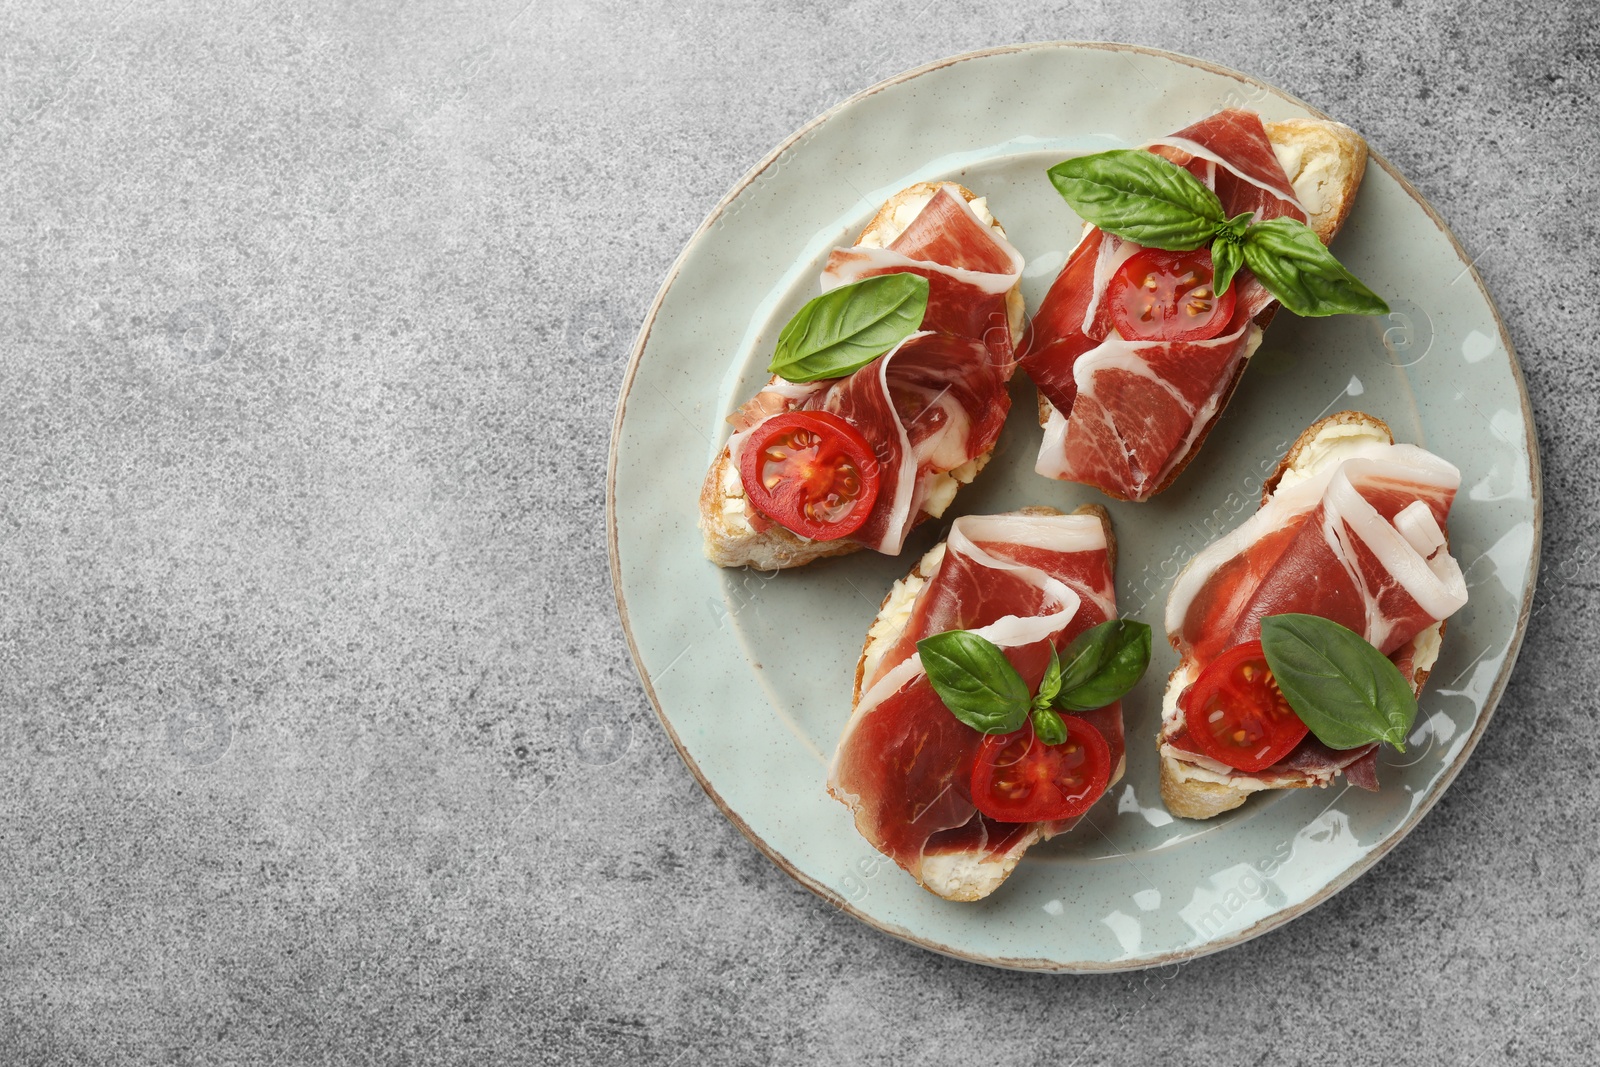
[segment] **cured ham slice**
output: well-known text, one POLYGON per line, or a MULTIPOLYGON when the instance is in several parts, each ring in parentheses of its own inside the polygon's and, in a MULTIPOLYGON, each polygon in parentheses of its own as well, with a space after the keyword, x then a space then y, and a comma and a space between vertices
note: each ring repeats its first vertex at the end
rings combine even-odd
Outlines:
POLYGON ((732 462, 737 469, 740 449, 752 429, 776 414, 794 410, 824 410, 843 417, 871 444, 879 464, 879 494, 867 522, 849 538, 876 551, 896 555, 927 501, 935 478, 989 452, 997 441, 1009 409, 1008 371, 989 358, 982 341, 926 331, 911 335, 896 348, 846 378, 800 386, 779 380, 768 386, 733 417, 741 428, 729 441, 732 462))
MULTIPOLYGON (((972 629, 1000 647, 1031 688, 1036 689, 1047 666, 1051 647, 1062 648, 1081 632, 1114 616, 1115 604, 1106 528, 1098 514, 1039 516, 1023 514, 958 518, 937 567, 918 594, 906 624, 869 676, 835 753, 828 780, 828 791, 852 810, 858 830, 870 843, 940 895, 952 896, 946 878, 954 860, 995 865, 991 890, 1032 842, 1065 830, 1070 823, 1003 823, 983 815, 971 803, 969 781, 983 736, 951 715, 929 683, 916 650, 917 640, 951 629, 972 629)), ((1104 737, 1111 751, 1113 781, 1120 777, 1125 749, 1119 703, 1083 715, 1104 737)))
MULTIPOLYGON (((1253 353, 1276 302, 1247 269, 1239 270, 1234 315, 1219 337, 1201 341, 1130 341, 1117 335, 1105 297, 1114 273, 1141 247, 1089 226, 1035 315, 1020 362, 1052 407, 1035 469, 1046 476, 1092 485, 1119 499, 1144 500, 1165 486, 1228 399, 1248 357, 1253 353)), ((1235 108, 1215 114, 1149 146, 1148 150, 1184 167, 1216 192, 1228 217, 1253 211, 1257 222, 1286 215, 1303 222, 1308 218, 1275 155, 1258 115, 1235 108)))
POLYGON ((877 275, 912 272, 929 280, 929 300, 922 325, 925 329, 983 342, 995 364, 1009 369, 1015 362, 1006 296, 1019 280, 1025 262, 1018 251, 976 215, 969 203, 946 187, 940 187, 908 227, 884 249, 862 245, 832 250, 821 280, 824 291, 877 275))
MULTIPOLYGON (((1409 680, 1415 676, 1414 656, 1419 635, 1464 607, 1468 595, 1460 568, 1448 550, 1444 526, 1461 478, 1456 467, 1416 446, 1389 444, 1371 436, 1346 443, 1339 456, 1300 478, 1285 477, 1262 507, 1248 520, 1197 555, 1176 581, 1167 605, 1166 628, 1190 681, 1230 647, 1260 638, 1261 619, 1278 613, 1308 613, 1331 619, 1355 631, 1395 661, 1409 680)), ((1376 788, 1376 746, 1333 751, 1310 735, 1282 762, 1255 775, 1263 779, 1327 775, 1341 770, 1363 788, 1376 788)), ((1211 763, 1187 746, 1184 730, 1169 723, 1162 736, 1165 747, 1202 767, 1211 763)))

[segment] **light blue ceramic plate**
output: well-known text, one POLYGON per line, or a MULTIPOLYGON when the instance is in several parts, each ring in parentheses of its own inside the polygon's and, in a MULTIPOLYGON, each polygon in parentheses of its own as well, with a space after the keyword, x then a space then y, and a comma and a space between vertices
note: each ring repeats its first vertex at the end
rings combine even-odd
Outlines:
POLYGON ((702 558, 695 500, 703 474, 728 433, 722 419, 760 386, 777 331, 816 288, 827 249, 851 241, 884 198, 915 180, 954 178, 984 195, 1029 263, 1023 293, 1035 308, 1080 229, 1044 174, 1069 153, 1135 144, 1228 105, 1252 106, 1270 119, 1316 114, 1276 89, 1193 59, 1124 46, 1052 44, 974 52, 913 71, 860 93, 798 132, 747 175, 712 213, 671 271, 640 334, 617 412, 610 463, 609 538, 618 606, 643 683, 684 761, 728 817, 785 871, 836 906, 886 932, 951 955, 1005 967, 1073 971, 1118 970, 1172 962, 1234 945, 1300 915, 1365 872, 1423 817, 1453 779, 1486 727, 1519 648, 1535 578, 1540 516, 1537 450, 1524 384, 1501 323, 1466 255, 1425 202, 1386 162, 1375 157, 1336 250, 1396 310, 1389 318, 1276 319, 1224 417, 1176 486, 1146 505, 1109 502, 1094 491, 1036 476, 1032 388, 1018 375, 1013 414, 994 461, 950 514, 1108 502, 1119 541, 1121 611, 1158 627, 1169 583, 1189 556, 1256 507, 1262 477, 1301 430, 1325 412, 1360 407, 1462 467, 1464 482, 1451 519, 1452 546, 1471 584, 1471 603, 1453 619, 1406 754, 1385 753, 1377 795, 1343 787, 1272 793, 1207 823, 1171 819, 1159 800, 1155 749, 1159 690, 1176 657, 1160 648, 1144 683, 1127 699, 1128 773, 1074 833, 1033 850, 1003 889, 982 903, 951 904, 926 893, 857 836, 846 810, 823 792, 825 764, 849 712, 853 665, 881 597, 948 525, 922 530, 899 559, 864 553, 773 576, 719 569, 702 558))

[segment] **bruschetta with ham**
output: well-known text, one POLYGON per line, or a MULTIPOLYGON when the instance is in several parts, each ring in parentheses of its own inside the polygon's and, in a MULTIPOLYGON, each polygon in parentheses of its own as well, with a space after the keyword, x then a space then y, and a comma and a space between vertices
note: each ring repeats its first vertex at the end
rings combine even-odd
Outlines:
MULTIPOLYGON (((889 277, 915 281, 925 295, 925 310, 910 334, 867 364, 840 376, 786 381, 783 371, 728 419, 735 431, 704 479, 700 498, 700 521, 707 558, 724 567, 788 568, 866 548, 894 556, 915 524, 944 514, 960 486, 970 482, 988 461, 1011 403, 1007 389, 1025 319, 1018 285, 1024 263, 981 197, 953 182, 913 185, 888 199, 852 247, 833 250, 821 279, 824 295, 889 277)), ((812 334, 835 324, 852 310, 836 308, 822 325, 810 324, 812 334)))
POLYGON ((1048 508, 956 519, 947 541, 930 550, 886 598, 869 632, 856 671, 854 707, 828 771, 827 790, 850 809, 861 835, 931 892, 948 900, 971 901, 989 895, 1008 877, 1030 845, 1069 829, 1078 819, 998 818, 1026 812, 1028 777, 1066 753, 1077 759, 1082 791, 1067 807, 1080 815, 1123 775, 1125 750, 1120 701, 1073 713, 1062 743, 1048 746, 1035 737, 1031 724, 1005 735, 981 733, 954 715, 933 684, 918 645, 934 635, 967 630, 998 647, 1031 693, 1038 692, 1056 654, 1092 628, 1116 618, 1113 576, 1115 548, 1108 514, 1099 506, 1087 506, 1068 516, 1048 508), (996 772, 1020 774, 1022 780, 999 784, 996 772))
MULTIPOLYGON (((1020 363, 1039 390, 1040 420, 1045 430, 1035 469, 1047 477, 1091 485, 1118 499, 1143 501, 1169 486, 1198 450, 1235 389, 1280 303, 1246 263, 1220 285, 1211 248, 1174 252, 1136 242, 1089 225, 1033 317, 1020 363)), ((1324 246, 1345 222, 1364 173, 1368 149, 1360 136, 1340 123, 1307 119, 1265 123, 1253 112, 1230 108, 1148 144, 1146 150, 1192 175, 1212 193, 1222 219, 1235 220, 1235 248, 1248 227, 1271 223, 1268 230, 1303 222, 1324 246)), ((1375 314, 1384 304, 1361 287, 1362 300, 1338 306, 1340 310, 1375 314)), ((1078 205, 1083 214, 1106 189, 1093 183, 1079 187, 1089 199, 1078 205)), ((1305 260, 1298 258, 1283 270, 1285 284, 1296 285, 1305 260)), ((1328 267, 1333 283, 1355 282, 1345 271, 1328 267)), ((1335 314, 1330 305, 1299 310, 1303 314, 1335 314)), ((1299 255, 1291 236, 1283 250, 1299 255)))
POLYGON ((1302 433, 1265 484, 1260 510, 1195 556, 1176 580, 1167 604, 1165 622, 1169 640, 1182 657, 1167 686, 1158 737, 1161 789, 1168 810, 1183 818, 1205 819, 1234 808, 1261 790, 1325 786, 1341 775, 1361 788, 1377 789, 1378 742, 1326 744, 1284 700, 1294 692, 1273 674, 1263 652, 1264 630, 1274 617, 1314 616, 1347 629, 1394 665, 1414 702, 1437 658, 1446 621, 1467 602, 1466 582, 1448 547, 1447 518, 1460 483, 1458 468, 1418 446, 1394 443, 1388 425, 1373 416, 1348 410, 1322 419, 1302 433))

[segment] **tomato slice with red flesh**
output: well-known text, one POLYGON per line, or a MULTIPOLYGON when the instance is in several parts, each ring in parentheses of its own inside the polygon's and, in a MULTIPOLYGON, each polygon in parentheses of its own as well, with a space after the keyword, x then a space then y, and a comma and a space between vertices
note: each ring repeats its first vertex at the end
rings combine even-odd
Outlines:
POLYGON ((878 461, 870 444, 849 422, 832 412, 797 411, 775 416, 756 427, 741 448, 740 475, 748 500, 759 512, 797 534, 813 540, 832 540, 852 534, 868 520, 879 491, 878 461))
POLYGON ((1125 340, 1168 340, 1191 341, 1209 339, 1222 333, 1234 314, 1237 285, 1231 285, 1226 293, 1219 295, 1214 291, 1212 256, 1207 248, 1182 253, 1145 248, 1128 259, 1114 275, 1107 293, 1116 330, 1125 340))
POLYGON ((1111 772, 1109 747, 1099 732, 1084 719, 1062 715, 1069 736, 1060 745, 1048 745, 1037 738, 1030 720, 1015 733, 987 736, 979 749, 971 779, 971 800, 982 813, 1003 822, 1042 822, 1072 818, 1088 810, 1105 793, 1111 772))
POLYGON ((1263 771, 1288 755, 1308 733, 1308 726, 1296 715, 1279 690, 1265 658, 1260 640, 1234 646, 1211 663, 1178 699, 1185 715, 1185 732, 1193 747, 1205 756, 1243 772, 1263 771))

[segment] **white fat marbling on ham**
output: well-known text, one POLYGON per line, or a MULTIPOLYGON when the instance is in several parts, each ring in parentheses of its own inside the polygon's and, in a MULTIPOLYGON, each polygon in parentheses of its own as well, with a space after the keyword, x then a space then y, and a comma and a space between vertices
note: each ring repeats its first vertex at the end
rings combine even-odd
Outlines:
POLYGON ((835 249, 822 275, 821 284, 823 292, 875 275, 903 271, 933 271, 980 292, 992 295, 1004 295, 1017 283, 1026 263, 1020 252, 978 215, 964 198, 941 187, 924 206, 918 217, 933 211, 957 212, 970 226, 961 231, 961 239, 969 244, 971 259, 985 261, 985 265, 1001 269, 989 270, 966 269, 921 257, 898 248, 907 234, 914 234, 915 221, 887 248, 859 245, 835 249), (986 242, 988 247, 971 247, 975 242, 986 242))
MULTIPOLYGON (((1367 621, 1365 639, 1387 654, 1421 630, 1418 626, 1394 640, 1397 620, 1389 616, 1358 560, 1358 542, 1374 555, 1388 577, 1401 586, 1433 622, 1447 618, 1466 604, 1467 590, 1457 562, 1447 553, 1439 553, 1445 539, 1428 505, 1418 498, 1389 521, 1367 501, 1358 485, 1369 484, 1386 474, 1380 459, 1342 463, 1324 493, 1322 527, 1325 539, 1345 568, 1350 580, 1363 593, 1367 621), (1418 515, 1417 508, 1429 517, 1425 526, 1418 515), (1412 538, 1399 530, 1402 520, 1412 538), (1424 550, 1419 550, 1414 538, 1423 540, 1424 550)), ((1447 484, 1452 496, 1460 481, 1454 467, 1439 461, 1434 488, 1443 490, 1447 484)))
MULTIPOLYGON (((1285 200, 1295 208, 1303 221, 1310 216, 1296 195, 1285 174, 1281 184, 1265 181, 1237 167, 1207 147, 1191 139, 1175 136, 1169 136, 1147 143, 1146 148, 1159 145, 1175 148, 1191 156, 1209 161, 1215 167, 1223 167, 1236 177, 1275 197, 1285 200)), ((1206 182, 1208 188, 1215 188, 1215 176, 1213 171, 1206 182)))
POLYGON ((1046 477, 1062 479, 1067 478, 1065 439, 1068 428, 1068 420, 1058 409, 1051 405, 1044 428, 1043 441, 1037 457, 1036 472, 1046 477))
MULTIPOLYGON (((936 270, 939 274, 985 294, 1002 296, 1014 286, 1021 273, 1022 263, 1020 255, 1016 255, 1017 265, 1013 273, 989 273, 931 264, 889 249, 855 246, 837 251, 822 276, 822 288, 824 292, 876 275, 903 272, 919 273, 924 270, 936 270)), ((1014 255, 1016 250, 1006 246, 1014 255)))
MULTIPOLYGON (((1191 416, 1197 411, 1194 403, 1171 382, 1161 376, 1141 357, 1141 353, 1160 346, 1162 342, 1124 340, 1113 331, 1107 339, 1076 362, 1073 373, 1081 395, 1092 395, 1096 375, 1105 370, 1117 369, 1147 380, 1170 396, 1175 404, 1191 416)), ((1232 344, 1238 336, 1229 335, 1216 341, 1221 344, 1232 344)))
MULTIPOLYGON (((1095 410, 1107 436, 1121 433, 1104 408, 1094 404, 1094 387, 1098 374, 1115 369, 1151 382, 1151 387, 1168 396, 1174 406, 1188 416, 1188 428, 1181 447, 1173 450, 1164 464, 1149 477, 1150 484, 1159 484, 1192 448, 1195 441, 1215 415, 1223 399, 1222 390, 1207 391, 1198 402, 1183 392, 1174 381, 1158 373, 1140 353, 1167 347, 1165 342, 1125 341, 1113 330, 1102 343, 1078 358, 1072 369, 1080 394, 1090 399, 1085 408, 1095 410)), ((1037 474, 1059 479, 1070 477, 1066 440, 1070 421, 1052 404, 1036 461, 1037 474)), ((1243 346, 1239 356, 1247 361, 1259 347, 1264 332, 1248 319, 1238 330, 1210 340, 1187 343, 1199 351, 1229 351, 1243 346)))

